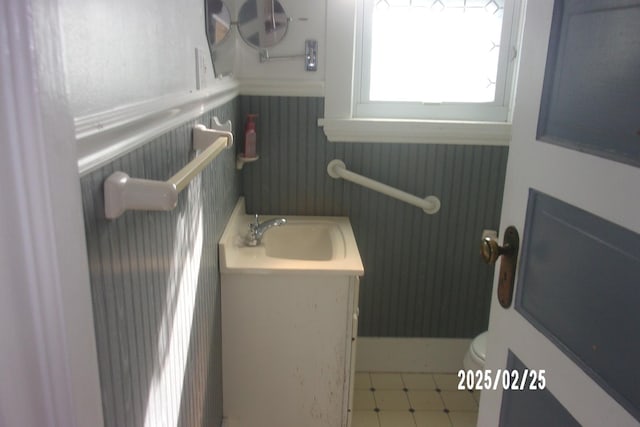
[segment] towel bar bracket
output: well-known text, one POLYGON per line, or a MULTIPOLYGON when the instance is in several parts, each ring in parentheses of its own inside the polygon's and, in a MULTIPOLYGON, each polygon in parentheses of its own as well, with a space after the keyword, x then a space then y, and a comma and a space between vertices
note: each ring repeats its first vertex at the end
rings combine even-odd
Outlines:
POLYGON ((217 138, 222 136, 227 137, 227 143, 226 148, 232 147, 234 141, 231 121, 229 120, 224 123, 220 123, 217 117, 213 117, 211 129, 208 129, 204 124, 196 124, 193 129, 193 151, 204 150, 214 143, 217 138))
POLYGON ((105 217, 109 219, 113 219, 117 218, 127 210, 146 210, 165 211, 172 210, 177 205, 178 193, 177 188, 169 182, 132 178, 127 174, 117 170, 106 179, 104 186, 105 208, 105 217))

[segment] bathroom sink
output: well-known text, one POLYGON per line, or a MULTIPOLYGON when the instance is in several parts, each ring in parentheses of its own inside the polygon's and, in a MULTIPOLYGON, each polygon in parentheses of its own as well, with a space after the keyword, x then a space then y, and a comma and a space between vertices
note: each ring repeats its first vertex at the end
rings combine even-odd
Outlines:
MULTIPOLYGON (((253 217, 245 213, 244 199, 241 197, 231 216, 219 243, 220 253, 220 267, 222 272, 240 272, 267 273, 271 271, 345 273, 363 275, 363 267, 349 219, 345 217, 313 216, 292 216, 284 215, 287 221, 285 225, 271 228, 265 233, 260 244, 252 247, 246 245, 245 238, 249 229, 249 224, 254 221, 253 217)), ((271 217, 261 216, 261 221, 268 221, 271 217)))
POLYGON ((340 229, 339 225, 330 221, 290 219, 287 225, 270 229, 265 235, 262 242, 267 257, 297 260, 324 261, 344 258, 346 254, 345 238, 340 229))

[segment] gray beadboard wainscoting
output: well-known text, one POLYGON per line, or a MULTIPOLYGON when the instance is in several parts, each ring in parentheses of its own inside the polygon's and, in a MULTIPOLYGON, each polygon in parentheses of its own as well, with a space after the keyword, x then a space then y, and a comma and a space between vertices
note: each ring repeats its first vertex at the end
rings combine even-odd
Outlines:
POLYGON ((482 229, 498 229, 508 150, 505 146, 475 146, 365 143, 329 143, 316 122, 323 114, 323 98, 241 96, 240 101, 241 121, 250 113, 258 113, 257 128, 259 161, 246 165, 242 174, 242 187, 249 213, 296 215, 344 215, 350 218, 365 267, 365 275, 361 281, 359 335, 387 337, 450 337, 469 338, 487 329, 493 272, 493 268, 483 264, 478 256, 482 229), (326 171, 327 163, 334 158, 342 159, 350 170, 419 196, 434 194, 441 198, 442 208, 436 215, 427 215, 419 209, 352 183, 330 178, 326 171))
POLYGON ((235 149, 227 150, 216 159, 180 194, 178 206, 171 212, 130 211, 114 221, 104 218, 103 181, 114 171, 121 170, 133 177, 165 181, 193 158, 191 130, 195 123, 210 124, 212 115, 235 121, 238 114, 238 99, 205 114, 197 120, 188 122, 136 150, 81 178, 81 182, 101 385, 106 426, 220 426, 222 416, 220 294, 217 243, 239 195, 240 181, 234 163, 235 149))

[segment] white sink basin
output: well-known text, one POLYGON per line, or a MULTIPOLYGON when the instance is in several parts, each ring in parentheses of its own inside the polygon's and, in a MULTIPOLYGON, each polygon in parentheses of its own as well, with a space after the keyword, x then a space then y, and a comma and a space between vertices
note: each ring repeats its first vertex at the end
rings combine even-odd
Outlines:
MULTIPOLYGON (((246 246, 244 239, 249 229, 248 225, 255 219, 245 213, 244 199, 241 198, 234 210, 219 243, 220 253, 220 266, 222 272, 252 272, 256 273, 274 271, 344 273, 363 274, 363 267, 350 223, 347 217, 288 216, 283 215, 287 220, 287 224, 266 230, 260 245, 253 247, 246 246)), ((263 216, 259 221, 265 221, 278 216, 263 216)))
POLYGON ((342 233, 338 224, 331 221, 295 218, 289 219, 286 225, 273 228, 267 231, 262 241, 267 257, 297 260, 326 261, 334 259, 343 259, 346 255, 346 248, 345 237, 342 233))

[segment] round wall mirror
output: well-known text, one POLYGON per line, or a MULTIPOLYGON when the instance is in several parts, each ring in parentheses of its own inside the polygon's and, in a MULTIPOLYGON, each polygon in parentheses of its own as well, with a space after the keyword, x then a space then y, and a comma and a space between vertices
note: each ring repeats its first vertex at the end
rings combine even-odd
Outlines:
POLYGON ((240 9, 238 16, 238 30, 240 35, 245 42, 251 46, 258 49, 265 49, 276 45, 283 39, 287 31, 289 20, 280 2, 276 0, 247 0, 240 9))
POLYGON ((215 49, 229 35, 231 27, 231 15, 226 5, 220 0, 207 0, 205 4, 207 19, 207 29, 206 27, 207 36, 211 49, 215 49))

